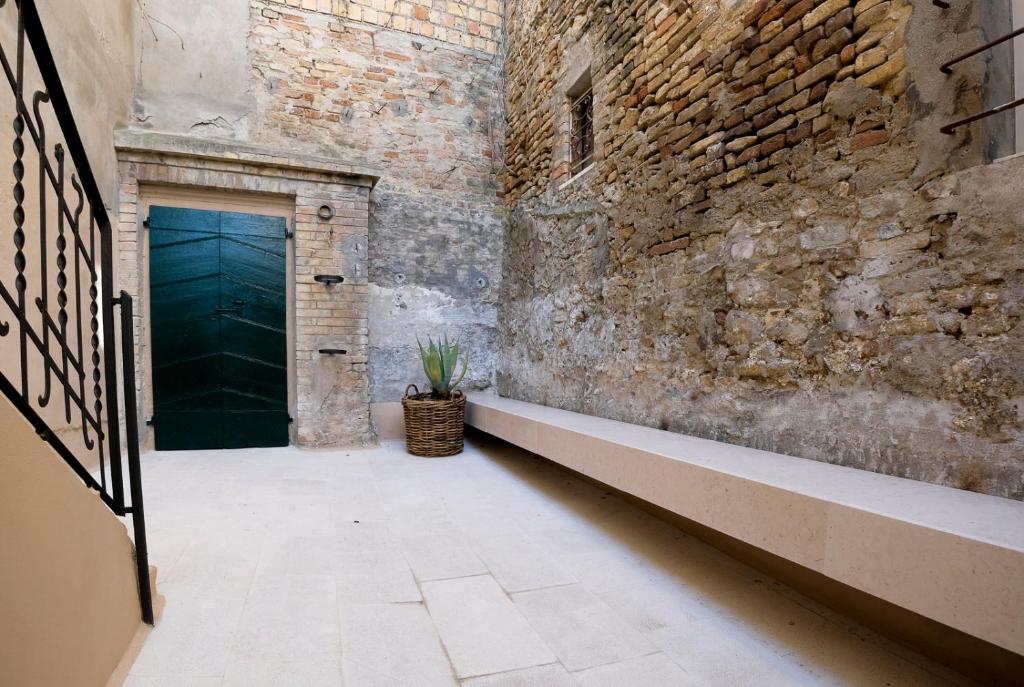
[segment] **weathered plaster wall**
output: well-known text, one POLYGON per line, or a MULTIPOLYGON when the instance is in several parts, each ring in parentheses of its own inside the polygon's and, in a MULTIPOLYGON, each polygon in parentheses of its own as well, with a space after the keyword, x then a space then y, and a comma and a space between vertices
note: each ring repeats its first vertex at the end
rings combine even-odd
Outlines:
POLYGON ((513 0, 509 1, 507 198, 512 212, 505 253, 498 390, 511 397, 815 459, 1016 498, 1024 497, 1022 423, 1024 248, 1023 159, 983 165, 992 150, 987 128, 977 125, 946 138, 937 129, 961 113, 979 110, 985 99, 985 61, 967 63, 950 78, 938 73, 939 63, 982 40, 984 23, 976 6, 947 9, 897 0, 745 0, 729 3, 674 0, 513 0), (596 166, 568 184, 566 88, 589 66, 595 89, 596 166))
POLYGON ((136 33, 134 123, 145 129, 242 139, 246 139, 255 101, 249 80, 250 72, 247 51, 250 9, 248 0, 231 0, 212 3, 205 0, 140 1, 136 10, 136 33))
POLYGON ((279 4, 318 12, 374 26, 393 29, 467 48, 471 48, 492 54, 497 52, 502 41, 502 0, 446 0, 440 3, 429 0, 279 0, 279 4))
POLYGON ((383 177, 371 194, 368 256, 370 397, 374 401, 396 401, 409 382, 423 383, 414 338, 444 331, 463 334, 473 351, 470 386, 479 389, 492 386, 497 345, 496 316, 504 210, 497 173, 504 142, 501 93, 500 8, 494 0, 446 3, 444 11, 410 3, 389 3, 391 11, 373 10, 378 3, 240 0, 219 3, 213 15, 200 0, 142 0, 138 20, 139 60, 133 124, 135 128, 247 142, 381 168, 383 177))

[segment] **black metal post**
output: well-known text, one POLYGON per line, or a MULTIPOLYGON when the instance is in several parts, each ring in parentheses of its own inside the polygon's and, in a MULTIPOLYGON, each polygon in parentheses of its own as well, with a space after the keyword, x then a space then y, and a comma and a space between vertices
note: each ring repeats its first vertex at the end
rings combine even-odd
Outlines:
MULTIPOLYGON (((101 223, 99 227, 100 232, 101 270, 101 305, 103 314, 104 364, 104 373, 106 390, 107 430, 112 497, 122 512, 125 504, 121 457, 120 432, 118 408, 116 348, 113 315, 113 274, 112 257, 113 249, 110 225, 101 223)), ((134 367, 134 353, 122 360, 125 367, 125 376, 129 362, 134 367)), ((126 416, 135 409, 134 403, 130 405, 125 402, 126 416)), ((129 318, 127 335, 131 336, 133 328, 129 318)), ((127 380, 125 380, 125 390, 126 396, 128 389, 127 380)), ((122 324, 124 321, 124 312, 122 307, 122 324)), ((134 395, 134 383, 131 389, 134 395)))
POLYGON ((135 384, 133 324, 133 302, 129 294, 122 290, 116 302, 120 307, 125 417, 125 432, 127 445, 128 475, 131 503, 127 511, 131 514, 133 522, 140 601, 143 621, 151 626, 154 622, 154 616, 150 581, 139 450, 139 436, 135 384))

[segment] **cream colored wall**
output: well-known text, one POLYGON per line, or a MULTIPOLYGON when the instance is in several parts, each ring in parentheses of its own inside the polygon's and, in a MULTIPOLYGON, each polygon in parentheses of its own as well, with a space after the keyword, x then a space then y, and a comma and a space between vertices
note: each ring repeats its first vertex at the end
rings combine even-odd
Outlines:
POLYGON ((0 436, 4 437, 0 458, 0 539, 4 551, 0 557, 0 684, 21 687, 103 687, 141 623, 132 545, 124 525, 84 486, 49 447, 43 443, 6 398, 0 397, 0 436))
POLYGON ((249 85, 250 69, 247 47, 250 9, 249 0, 138 0, 136 8, 137 33, 135 102, 137 127, 158 131, 187 131, 193 135, 247 140, 250 119, 256 104, 249 85))

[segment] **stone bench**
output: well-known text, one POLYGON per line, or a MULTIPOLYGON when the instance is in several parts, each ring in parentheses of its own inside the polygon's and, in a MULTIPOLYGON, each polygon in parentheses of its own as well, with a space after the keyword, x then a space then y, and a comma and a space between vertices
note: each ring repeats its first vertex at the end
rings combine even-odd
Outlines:
POLYGON ((668 432, 478 393, 469 397, 467 424, 677 515, 885 601, 1019 655, 1024 653, 1024 503, 668 432))

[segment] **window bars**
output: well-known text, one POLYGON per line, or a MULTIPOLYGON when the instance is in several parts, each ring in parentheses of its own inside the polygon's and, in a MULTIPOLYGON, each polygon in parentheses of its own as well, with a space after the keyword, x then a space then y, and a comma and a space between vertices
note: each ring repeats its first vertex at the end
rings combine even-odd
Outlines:
POLYGON ((570 170, 572 175, 576 175, 585 169, 593 161, 594 145, 593 113, 593 89, 588 89, 572 102, 571 109, 570 132, 570 170))
MULTIPOLYGON (((965 60, 990 50, 1023 34, 1024 28, 1020 28, 993 40, 956 56, 941 65, 940 70, 943 74, 949 75, 953 73, 952 67, 965 60)), ((1024 105, 1024 98, 1017 98, 1011 101, 942 126, 940 130, 943 134, 952 135, 957 129, 975 122, 1006 111, 1012 110, 1024 105)), ((942 9, 950 9, 950 3, 946 0, 932 0, 933 5, 942 9)))
POLYGON ((140 475, 134 387, 133 325, 130 296, 113 297, 113 239, 111 225, 37 10, 34 0, 0 1, 0 20, 10 26, 0 47, 0 66, 10 91, 0 91, 0 112, 7 116, 8 145, 13 163, 7 178, 9 219, 0 225, 0 240, 14 244, 0 258, 5 266, 0 267, 0 390, 84 483, 118 516, 132 514, 142 620, 151 624, 153 616, 140 475), (120 305, 123 385, 119 386, 114 306, 120 305), (121 407, 127 424, 127 471, 123 469, 120 424, 121 407), (129 483, 130 502, 125 499, 125 476, 129 483))

